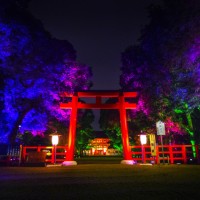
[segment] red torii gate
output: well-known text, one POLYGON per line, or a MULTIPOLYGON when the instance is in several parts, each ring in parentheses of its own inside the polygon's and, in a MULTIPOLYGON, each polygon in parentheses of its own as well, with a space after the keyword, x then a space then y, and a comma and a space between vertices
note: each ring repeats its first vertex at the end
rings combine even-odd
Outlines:
POLYGON ((132 159, 129 146, 129 140, 128 129, 127 124, 126 109, 135 109, 136 107, 136 103, 131 103, 127 101, 127 98, 136 98, 137 96, 137 92, 133 92, 111 91, 83 91, 81 92, 75 92, 72 94, 65 92, 64 91, 61 95, 62 97, 71 98, 71 102, 64 103, 60 103, 60 108, 63 109, 71 109, 70 122, 69 130, 68 149, 67 156, 66 154, 66 159, 63 163, 63 165, 74 165, 78 164, 74 160, 74 155, 76 131, 77 115, 77 110, 80 109, 118 109, 120 113, 120 120, 122 135, 123 152, 123 156, 124 160, 121 162, 124 164, 132 164, 132 159), (95 103, 84 103, 77 100, 80 98, 95 98, 95 103), (102 98, 118 98, 118 101, 115 103, 104 103, 102 102, 102 98))

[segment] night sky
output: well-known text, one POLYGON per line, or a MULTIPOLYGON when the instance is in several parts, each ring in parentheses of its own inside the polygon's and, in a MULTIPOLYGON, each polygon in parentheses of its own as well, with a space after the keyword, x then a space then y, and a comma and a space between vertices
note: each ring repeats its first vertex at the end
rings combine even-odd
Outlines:
POLYGON ((93 90, 106 90, 119 89, 119 79, 121 63, 120 62, 122 52, 129 46, 137 43, 141 30, 148 21, 148 18, 146 8, 150 3, 157 3, 162 0, 120 0, 59 0, 33 0, 30 4, 30 10, 34 16, 42 21, 46 30, 50 32, 55 38, 67 40, 72 44, 77 52, 77 60, 81 63, 86 64, 92 67, 93 75, 93 90))
MULTIPOLYGON (((162 2, 159 0, 98 0, 50 0, 32 0, 30 6, 30 10, 36 18, 40 19, 43 22, 45 29, 51 33, 54 38, 68 40, 74 47, 77 52, 77 60, 81 63, 86 64, 92 67, 93 75, 93 85, 92 90, 113 90, 120 89, 119 82, 121 62, 120 63, 121 54, 128 46, 136 44, 142 29, 148 22, 148 16, 146 10, 149 4, 162 2)), ((99 111, 94 111, 96 117, 93 125, 96 130, 99 130, 98 119, 99 121, 99 111)))

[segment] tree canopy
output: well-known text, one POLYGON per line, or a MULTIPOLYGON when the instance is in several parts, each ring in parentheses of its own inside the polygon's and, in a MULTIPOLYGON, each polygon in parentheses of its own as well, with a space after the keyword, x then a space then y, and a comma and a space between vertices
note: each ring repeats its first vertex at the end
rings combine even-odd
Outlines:
MULTIPOLYGON (((200 30, 199 26, 200 10, 200 4, 198 0, 175 0, 163 0, 163 4, 160 6, 153 5, 149 7, 149 12, 150 22, 143 30, 138 45, 128 47, 122 54, 122 72, 120 81, 121 85, 124 90, 138 90, 140 95, 138 104, 137 115, 133 112, 131 113, 136 118, 131 120, 137 124, 138 120, 141 120, 139 112, 146 116, 144 126, 139 127, 147 131, 150 130, 156 133, 155 126, 156 120, 161 120, 165 121, 168 134, 181 135, 188 133, 191 138, 191 143, 194 144, 194 135, 199 135, 199 132, 194 133, 194 129, 193 119, 191 114, 195 111, 197 114, 200 102, 199 93, 200 68, 199 55, 199 36, 200 30), (172 130, 172 125, 177 128, 172 130)), ((181 142, 180 139, 173 142, 181 142)))
POLYGON ((4 142, 8 141, 14 144, 17 134, 20 132, 30 131, 34 134, 40 134, 52 127, 49 123, 53 121, 64 123, 67 129, 69 111, 60 110, 59 103, 60 99, 59 92, 64 91, 72 92, 76 90, 85 90, 90 88, 92 84, 91 81, 92 72, 89 66, 76 62, 76 52, 71 44, 67 41, 55 39, 46 31, 45 31, 41 22, 33 17, 27 10, 28 1, 23 0, 19 1, 10 0, 8 1, 1 1, 0 6, 1 10, 0 17, 0 58, 1 82, 0 89, 1 97, 0 102, 1 106, 0 121, 0 141, 4 142))

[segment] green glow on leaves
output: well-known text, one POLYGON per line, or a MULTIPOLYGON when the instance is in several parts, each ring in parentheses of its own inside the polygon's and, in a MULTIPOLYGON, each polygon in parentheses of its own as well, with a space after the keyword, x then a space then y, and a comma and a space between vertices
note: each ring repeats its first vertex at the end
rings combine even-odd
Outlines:
POLYGON ((190 143, 193 145, 195 145, 195 141, 194 140, 190 140, 190 143))
POLYGON ((188 128, 186 129, 190 136, 194 136, 194 132, 190 130, 188 128))
POLYGON ((192 146, 192 150, 194 158, 196 158, 197 155, 196 154, 195 141, 194 140, 190 140, 190 142, 192 146))
POLYGON ((178 114, 182 114, 184 111, 180 109, 174 109, 174 112, 178 114))
POLYGON ((188 122, 188 126, 189 124, 190 129, 193 129, 193 127, 191 115, 192 114, 188 113, 186 115, 188 122))

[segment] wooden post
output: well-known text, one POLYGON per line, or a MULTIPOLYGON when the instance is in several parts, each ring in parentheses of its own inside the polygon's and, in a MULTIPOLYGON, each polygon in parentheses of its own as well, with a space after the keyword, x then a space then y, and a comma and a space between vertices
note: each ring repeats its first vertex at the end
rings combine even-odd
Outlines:
POLYGON ((77 164, 74 160, 75 141, 76 135, 76 131, 77 115, 77 110, 78 100, 78 96, 76 95, 75 94, 72 98, 72 106, 70 120, 69 132, 68 147, 68 151, 66 155, 66 161, 63 162, 63 165, 75 165, 77 164))
POLYGON ((55 155, 54 146, 52 146, 52 150, 51 163, 54 164, 54 158, 55 156, 54 153, 55 155))
POLYGON ((182 151, 182 155, 184 164, 188 163, 187 162, 187 157, 186 150, 186 146, 184 145, 181 146, 182 151))
POLYGON ((120 110, 120 120, 121 126, 122 138, 123 150, 124 156, 124 160, 132 160, 131 155, 129 147, 129 141, 128 128, 127 123, 126 110, 124 104, 124 96, 122 95, 119 96, 120 110))
POLYGON ((173 151, 173 146, 171 145, 169 145, 170 159, 169 157, 170 161, 170 164, 174 164, 173 151))

